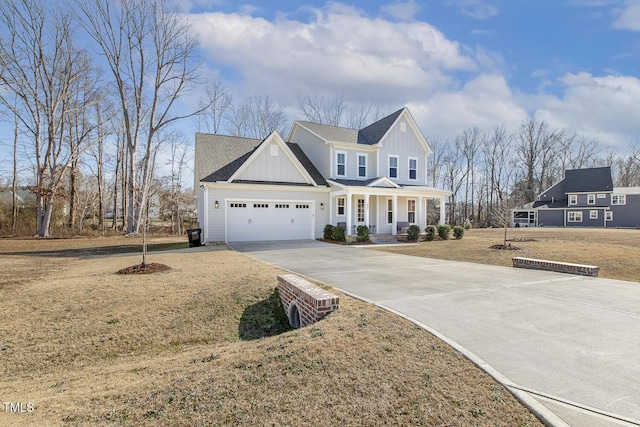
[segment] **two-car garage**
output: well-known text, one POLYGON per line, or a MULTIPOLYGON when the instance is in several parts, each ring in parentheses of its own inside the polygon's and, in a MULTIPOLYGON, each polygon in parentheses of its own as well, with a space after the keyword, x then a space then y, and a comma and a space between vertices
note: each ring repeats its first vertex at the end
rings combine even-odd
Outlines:
POLYGON ((254 200, 226 200, 226 241, 230 242, 251 241, 295 240, 314 239, 314 223, 315 201, 254 200))

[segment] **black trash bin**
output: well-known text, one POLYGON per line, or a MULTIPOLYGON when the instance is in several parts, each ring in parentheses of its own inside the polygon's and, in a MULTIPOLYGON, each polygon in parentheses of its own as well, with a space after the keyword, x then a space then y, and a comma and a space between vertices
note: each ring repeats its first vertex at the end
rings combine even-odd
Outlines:
POLYGON ((199 227, 195 229, 187 229, 187 233, 189 241, 189 247, 197 247, 201 246, 201 235, 202 231, 199 227))

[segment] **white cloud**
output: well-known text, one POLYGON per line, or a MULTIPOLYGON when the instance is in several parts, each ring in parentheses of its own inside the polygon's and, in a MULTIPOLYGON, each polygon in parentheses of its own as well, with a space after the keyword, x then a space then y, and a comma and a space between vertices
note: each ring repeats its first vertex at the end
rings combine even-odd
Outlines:
POLYGON ((560 80, 564 87, 562 97, 543 95, 536 100, 538 106, 536 117, 548 121, 552 126, 565 128, 600 140, 603 145, 625 148, 629 142, 636 141, 640 135, 640 123, 637 119, 640 115, 640 79, 630 76, 610 76, 598 77, 584 72, 575 74, 568 73, 560 80))
POLYGON ((416 0, 409 0, 404 2, 400 1, 395 3, 381 6, 381 12, 384 16, 388 16, 392 18, 396 19, 400 21, 413 21, 418 12, 421 10, 421 6, 414 1, 416 0))
POLYGON ((457 91, 443 91, 425 101, 412 102, 409 107, 417 121, 421 124, 422 131, 428 136, 436 136, 451 139, 460 134, 462 130, 471 126, 476 126, 482 130, 488 130, 496 125, 503 124, 507 128, 515 129, 527 116, 526 112, 517 102, 515 97, 503 76, 496 74, 483 74, 472 80, 457 91))
POLYGON ((448 40, 439 30, 424 22, 393 22, 380 18, 371 18, 351 6, 330 2, 325 8, 312 9, 313 17, 309 22, 294 21, 282 15, 273 22, 260 18, 237 14, 211 13, 189 15, 193 26, 200 36, 201 43, 211 61, 232 69, 239 74, 243 91, 247 94, 268 93, 274 98, 286 104, 285 96, 295 99, 295 94, 307 91, 342 93, 348 98, 363 99, 390 104, 400 103, 419 89, 424 95, 450 85, 453 80, 449 73, 457 71, 475 71, 478 66, 474 60, 462 53, 458 43, 448 40))
POLYGON ((624 9, 616 10, 614 13, 615 19, 612 25, 615 28, 636 31, 640 31, 640 2, 637 0, 626 0, 624 9))
POLYGON ((457 6, 462 13, 475 19, 482 20, 489 18, 498 14, 500 9, 494 4, 485 0, 448 0, 448 3, 457 6))

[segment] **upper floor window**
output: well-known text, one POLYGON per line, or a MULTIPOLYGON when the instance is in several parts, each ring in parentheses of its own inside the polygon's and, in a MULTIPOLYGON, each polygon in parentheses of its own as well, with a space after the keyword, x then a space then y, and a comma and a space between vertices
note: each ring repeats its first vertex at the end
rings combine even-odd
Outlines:
POLYGON ((346 153, 342 152, 337 152, 337 168, 336 172, 337 176, 346 176, 346 153))
POLYGON ((621 194, 615 195, 617 194, 612 194, 611 199, 611 205, 625 205, 626 203, 626 196, 625 194, 621 194))
POLYGON ((398 156, 389 156, 389 177, 392 178, 397 178, 398 176, 398 156))
POLYGON ((595 194, 588 194, 587 201, 588 204, 595 204, 595 194))
POLYGON ((367 175, 367 170, 366 172, 367 166, 367 156, 363 154, 358 154, 358 177, 366 177, 367 175))
POLYGON ((570 195, 569 196, 569 205, 576 205, 577 203, 577 195, 573 194, 572 194, 570 195))
POLYGON ((411 180, 417 180, 417 166, 418 162, 417 158, 409 158, 408 163, 408 168, 409 174, 408 179, 411 180))

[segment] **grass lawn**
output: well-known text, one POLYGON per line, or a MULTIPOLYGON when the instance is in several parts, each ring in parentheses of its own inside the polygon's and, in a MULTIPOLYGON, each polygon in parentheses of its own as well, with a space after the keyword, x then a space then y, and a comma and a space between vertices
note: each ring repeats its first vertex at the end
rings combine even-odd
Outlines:
MULTIPOLYGON (((539 426, 540 422, 499 385, 455 351, 415 325, 382 310, 342 295, 339 310, 315 325, 290 331, 275 292, 277 269, 220 246, 150 253, 147 261, 167 264, 172 270, 148 275, 119 275, 114 272, 140 262, 140 254, 104 255, 119 251, 115 248, 96 252, 89 249, 132 245, 130 238, 54 240, 0 240, 0 401, 33 403, 32 413, 10 413, 0 410, 0 425, 248 425, 344 425, 539 426)), ((436 242, 432 246, 471 246, 475 230, 459 242, 436 242)), ((183 241, 185 237, 152 239, 166 248, 183 241)))
POLYGON ((512 266, 511 258, 517 256, 600 266, 599 277, 640 282, 640 230, 567 228, 508 228, 507 238, 513 246, 521 249, 516 251, 489 249, 490 246, 503 243, 504 229, 467 229, 462 240, 455 240, 424 242, 409 246, 390 246, 377 249, 385 251, 415 256, 507 266, 512 266))

